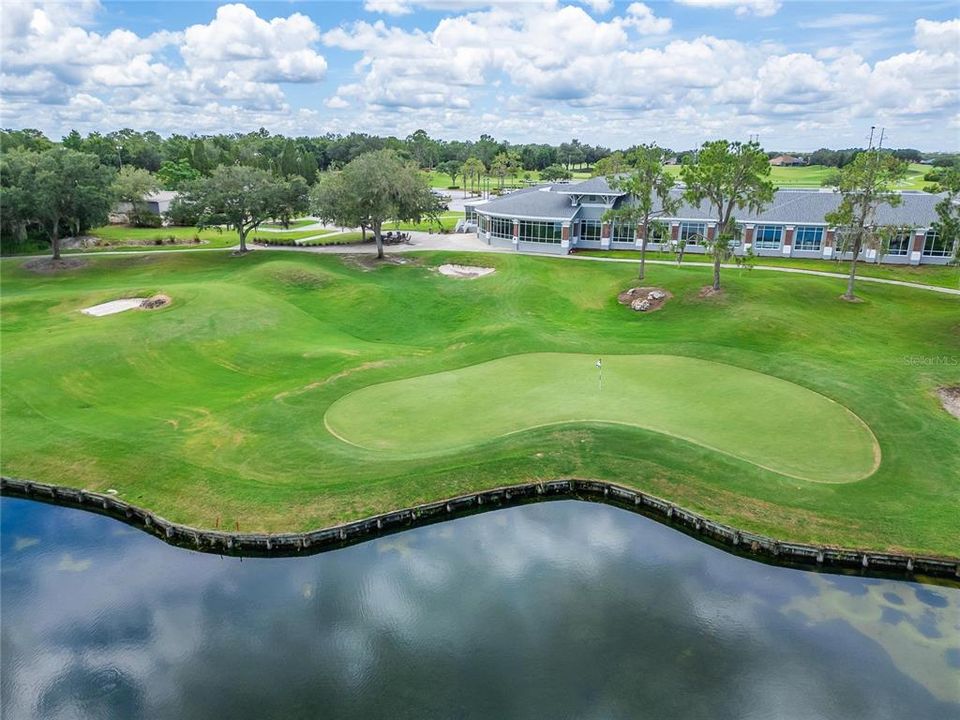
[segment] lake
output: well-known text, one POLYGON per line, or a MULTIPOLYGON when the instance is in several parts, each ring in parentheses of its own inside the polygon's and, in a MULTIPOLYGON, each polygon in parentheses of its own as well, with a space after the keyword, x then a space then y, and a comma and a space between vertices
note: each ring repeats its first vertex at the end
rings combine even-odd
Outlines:
POLYGON ((175 548, 110 518, 21 499, 2 498, 1 577, 2 716, 10 719, 109 718, 532 718, 837 718, 960 718, 960 589, 818 573, 770 566, 724 552, 644 517, 618 508, 573 500, 543 502, 465 517, 314 556, 241 560, 175 548))

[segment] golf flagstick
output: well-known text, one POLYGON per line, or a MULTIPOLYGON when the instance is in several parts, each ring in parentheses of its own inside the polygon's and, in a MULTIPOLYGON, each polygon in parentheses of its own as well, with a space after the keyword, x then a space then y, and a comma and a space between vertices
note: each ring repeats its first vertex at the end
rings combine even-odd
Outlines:
POLYGON ((599 391, 602 392, 602 381, 603 377, 602 372, 602 360, 598 359, 596 362, 596 366, 599 370, 599 391))

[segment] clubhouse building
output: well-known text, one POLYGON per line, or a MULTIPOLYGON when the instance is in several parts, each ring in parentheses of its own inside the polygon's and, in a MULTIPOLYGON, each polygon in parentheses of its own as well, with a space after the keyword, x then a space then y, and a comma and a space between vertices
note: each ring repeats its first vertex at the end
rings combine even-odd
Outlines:
MULTIPOLYGON (((576 249, 639 249, 643 228, 630 223, 604 221, 603 214, 633 201, 626 193, 611 188, 606 178, 598 177, 581 182, 545 185, 517 190, 497 198, 465 202, 466 223, 489 245, 527 252, 566 254, 576 249)), ((840 195, 832 190, 785 189, 776 191, 773 201, 761 212, 735 214, 739 236, 735 253, 742 254, 750 247, 756 255, 805 258, 836 258, 839 231, 827 225, 824 216, 839 206, 840 195)), ((921 192, 903 192, 900 206, 882 206, 878 211, 878 224, 900 228, 879 262, 917 265, 948 263, 954 251, 930 226, 937 218, 935 206, 942 196, 921 192)), ((718 222, 706 202, 696 207, 683 202, 674 216, 656 217, 663 231, 648 238, 647 249, 669 249, 683 242, 685 253, 704 253, 704 242, 712 239, 718 222)), ((865 247, 860 259, 876 262, 878 250, 865 247)), ((682 190, 673 190, 678 199, 682 190)))

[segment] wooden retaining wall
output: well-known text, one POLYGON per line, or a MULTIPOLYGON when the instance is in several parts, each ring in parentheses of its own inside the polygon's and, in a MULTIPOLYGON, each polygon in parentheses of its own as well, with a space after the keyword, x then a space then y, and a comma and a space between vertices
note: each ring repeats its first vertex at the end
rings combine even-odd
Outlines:
POLYGON ((285 556, 319 553, 415 527, 502 507, 554 499, 576 499, 602 502, 638 512, 730 552, 774 564, 835 572, 856 572, 867 575, 923 581, 925 577, 960 580, 960 558, 944 558, 784 542, 715 522, 657 497, 612 483, 574 479, 501 487, 385 513, 352 522, 304 533, 248 533, 198 529, 170 521, 111 495, 0 476, 0 495, 25 498, 91 511, 118 519, 174 545, 209 553, 248 556, 285 556))

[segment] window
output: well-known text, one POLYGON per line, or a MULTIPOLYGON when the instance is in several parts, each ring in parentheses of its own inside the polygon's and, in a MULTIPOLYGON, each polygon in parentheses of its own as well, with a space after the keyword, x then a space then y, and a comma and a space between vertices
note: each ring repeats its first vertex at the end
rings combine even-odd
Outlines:
POLYGON ((636 236, 636 226, 634 223, 618 222, 613 222, 611 230, 611 238, 613 242, 626 243, 634 243, 636 236))
POLYGON ((561 239, 562 227, 561 223, 555 222, 521 221, 519 224, 519 241, 524 242, 553 243, 560 243, 561 239))
POLYGON ((679 239, 687 244, 699 244, 703 242, 706 237, 706 227, 705 223, 681 222, 679 228, 679 239))
POLYGON ((824 228, 813 226, 799 226, 795 228, 794 239, 794 249, 798 251, 817 251, 821 250, 824 232, 824 228))
POLYGON ((494 237, 509 239, 513 239, 513 222, 511 219, 493 217, 489 218, 490 223, 489 232, 494 237))
POLYGON ((912 232, 908 229, 901 229, 892 236, 889 243, 888 254, 892 256, 905 256, 909 254, 912 232))
POLYGON ((670 226, 663 222, 657 221, 653 221, 648 225, 649 243, 661 243, 668 242, 670 237, 670 226))
POLYGON ((782 241, 782 234, 783 230, 782 226, 766 225, 756 226, 754 238, 754 247, 758 249, 779 249, 782 241))
POLYGON ((932 257, 949 257, 951 253, 952 248, 948 247, 946 240, 942 238, 936 230, 932 228, 926 231, 922 255, 932 257))
POLYGON ((599 241, 601 238, 601 221, 597 220, 580 220, 580 239, 587 241, 599 241))

